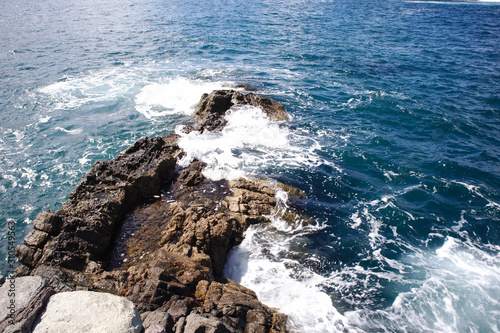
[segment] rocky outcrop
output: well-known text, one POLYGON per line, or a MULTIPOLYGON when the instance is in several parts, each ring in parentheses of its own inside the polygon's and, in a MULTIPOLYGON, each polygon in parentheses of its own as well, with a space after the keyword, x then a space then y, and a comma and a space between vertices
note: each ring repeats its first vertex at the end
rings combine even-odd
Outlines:
POLYGON ((84 270, 89 262, 105 263, 123 215, 132 207, 154 195, 159 195, 162 188, 170 183, 175 174, 176 160, 182 152, 177 145, 177 135, 150 139, 142 138, 117 157, 114 161, 96 162, 93 167, 76 187, 58 212, 49 211, 40 213, 33 223, 34 228, 25 238, 24 243, 16 249, 20 264, 17 270, 20 276, 41 265, 55 266, 80 271, 84 270))
MULTIPOLYGON (((276 203, 274 186, 262 181, 244 179, 212 181, 203 176, 204 163, 195 160, 186 168, 179 170, 176 162, 185 154, 178 146, 178 136, 173 134, 165 137, 141 138, 113 161, 97 162, 77 186, 58 212, 41 212, 34 221, 34 228, 16 250, 20 263, 16 272, 18 276, 29 275, 43 276, 53 291, 59 293, 84 289, 109 293, 125 297, 135 305, 141 315, 145 332, 286 332, 286 317, 261 303, 254 292, 230 280, 224 279, 222 274, 228 251, 242 240, 244 231, 251 224, 269 222, 268 217, 274 211, 276 203)), ((284 120, 287 116, 282 105, 267 98, 233 91, 218 91, 203 96, 195 113, 197 130, 217 130, 224 124, 224 113, 235 104, 248 104, 261 107, 274 120, 284 120)))
POLYGON ((249 105, 261 108, 264 113, 272 120, 279 121, 284 121, 290 119, 287 114, 283 105, 267 97, 251 93, 244 94, 238 91, 230 90, 217 90, 203 95, 195 111, 195 116, 198 118, 195 124, 186 128, 186 131, 190 131, 195 130, 200 132, 220 130, 226 125, 225 114, 230 108, 236 105, 249 105))
POLYGON ((138 312, 133 303, 124 298, 106 293, 102 293, 87 291, 76 291, 72 292, 65 292, 56 294, 51 297, 44 313, 33 328, 33 333, 67 332, 78 333, 96 332, 119 333, 140 333, 142 330, 142 321, 138 312))

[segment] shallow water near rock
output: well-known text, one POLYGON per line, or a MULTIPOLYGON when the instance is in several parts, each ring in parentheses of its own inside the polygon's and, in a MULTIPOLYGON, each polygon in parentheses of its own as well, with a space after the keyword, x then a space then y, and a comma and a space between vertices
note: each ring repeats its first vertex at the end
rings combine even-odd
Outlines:
MULTIPOLYGON (((165 135, 186 124, 202 94, 243 84, 284 104, 292 120, 278 123, 249 110, 233 110, 227 117, 229 127, 218 133, 184 135, 180 140, 189 157, 209 163, 204 176, 213 179, 259 176, 301 189, 307 196, 296 201, 302 213, 314 221, 290 223, 274 214, 271 225, 250 227, 242 244, 231 252, 225 274, 255 291, 263 302, 289 314, 294 331, 321 332, 498 331, 500 288, 500 160, 500 101, 498 97, 500 72, 500 6, 494 2, 444 3, 401 1, 223 1, 212 3, 143 0, 124 2, 94 0, 69 6, 54 0, 33 3, 26 0, 0 3, 0 73, 0 249, 2 273, 7 272, 8 222, 15 222, 18 245, 31 229, 33 220, 41 210, 57 209, 96 160, 110 160, 142 136, 165 135)), ((285 194, 277 202, 287 206, 285 194)))

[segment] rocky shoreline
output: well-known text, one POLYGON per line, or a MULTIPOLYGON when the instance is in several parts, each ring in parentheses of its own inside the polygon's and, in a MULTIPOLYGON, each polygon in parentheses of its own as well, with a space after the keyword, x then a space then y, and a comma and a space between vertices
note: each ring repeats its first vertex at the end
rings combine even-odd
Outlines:
MULTIPOLYGON (((92 308, 92 304, 104 304, 93 311, 109 311, 118 307, 126 323, 113 324, 123 332, 287 332, 286 316, 260 302, 253 291, 223 277, 223 270, 229 250, 241 242, 245 230, 254 223, 269 223, 269 217, 276 209, 275 186, 264 181, 244 179, 212 181, 203 176, 204 163, 194 160, 185 169, 179 169, 178 162, 185 154, 178 144, 179 135, 171 134, 165 137, 141 138, 112 161, 96 162, 71 193, 60 210, 41 212, 33 223, 34 228, 15 250, 20 263, 16 271, 17 281, 27 285, 26 290, 31 290, 28 301, 13 314, 15 325, 9 325, 7 316, 0 312, 0 332, 43 332, 56 331, 59 323, 82 317, 85 309, 72 311, 72 299, 88 300, 86 309, 92 308), (111 296, 105 299, 96 299, 104 294, 111 296), (66 317, 59 318, 64 311, 59 309, 66 309, 66 317)), ((287 120, 288 116, 283 105, 259 95, 231 90, 222 90, 203 95, 196 110, 193 123, 185 127, 183 131, 219 131, 225 126, 224 114, 233 106, 246 104, 259 107, 273 120, 287 120)), ((109 331, 100 326, 109 319, 101 319, 101 323, 89 321, 81 331, 109 331)))

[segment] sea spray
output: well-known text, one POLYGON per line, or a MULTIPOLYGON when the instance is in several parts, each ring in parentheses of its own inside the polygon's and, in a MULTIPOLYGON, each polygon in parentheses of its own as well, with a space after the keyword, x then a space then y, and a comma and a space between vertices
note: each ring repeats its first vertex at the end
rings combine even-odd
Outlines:
POLYGON ((498 284, 498 277, 500 273, 500 261, 499 250, 497 246, 488 246, 481 248, 467 240, 463 241, 452 237, 447 237, 442 247, 433 252, 410 256, 403 260, 413 267, 414 279, 407 278, 406 283, 413 283, 414 287, 399 294, 394 301, 392 305, 387 308, 374 311, 366 309, 361 309, 344 313, 350 323, 367 331, 376 330, 388 332, 407 332, 417 330, 425 332, 498 332, 500 315, 498 311, 500 304, 500 288, 498 284), (424 279, 417 273, 424 269, 426 273, 424 279))
POLYGON ((231 179, 247 175, 257 174, 261 169, 281 156, 290 146, 288 137, 289 133, 287 127, 281 127, 278 122, 271 121, 265 116, 260 108, 246 105, 232 107, 226 116, 227 125, 219 132, 201 134, 197 132, 192 132, 188 134, 183 134, 180 126, 176 132, 182 135, 179 144, 187 153, 184 161, 189 161, 194 158, 199 159, 209 165, 204 171, 204 175, 215 180, 224 178, 231 179))
POLYGON ((230 108, 225 117, 227 123, 221 131, 206 133, 191 132, 187 134, 182 132, 183 126, 177 126, 176 133, 182 136, 179 143, 187 154, 181 164, 186 165, 194 158, 209 164, 204 171, 205 176, 214 180, 223 179, 233 179, 238 177, 257 176, 265 175, 266 171, 273 170, 281 170, 301 168, 309 169, 324 164, 337 168, 335 164, 324 160, 316 153, 321 147, 307 132, 291 131, 285 122, 274 121, 269 119, 260 108, 248 105, 238 105, 230 108), (304 145, 308 146, 305 150, 304 145))
POLYGON ((230 87, 230 83, 195 80, 189 80, 185 78, 178 77, 178 78, 169 79, 162 83, 153 82, 144 86, 136 96, 135 102, 136 104, 136 110, 149 119, 166 116, 177 113, 182 114, 191 115, 201 95, 210 91, 230 87))
POLYGON ((321 229, 322 225, 306 223, 298 215, 294 221, 286 221, 283 217, 288 207, 288 194, 282 190, 276 190, 277 203, 275 212, 270 216, 271 224, 267 225, 255 225, 246 230, 244 241, 230 252, 225 269, 226 276, 250 288, 256 292, 260 300, 269 306, 275 307, 289 316, 289 329, 293 332, 343 332, 348 325, 345 317, 341 315, 333 305, 330 296, 323 291, 321 287, 325 282, 325 278, 313 272, 294 258, 293 252, 290 247, 294 240, 314 233, 321 229))

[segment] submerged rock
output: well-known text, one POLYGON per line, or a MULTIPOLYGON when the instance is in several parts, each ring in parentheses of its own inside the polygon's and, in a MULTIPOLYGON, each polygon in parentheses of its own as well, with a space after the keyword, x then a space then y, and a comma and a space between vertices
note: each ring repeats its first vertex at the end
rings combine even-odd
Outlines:
MULTIPOLYGON (((286 317, 261 303, 254 292, 222 276, 227 255, 230 249, 242 241, 244 231, 251 224, 269 222, 268 216, 274 211, 276 203, 274 186, 264 182, 244 179, 212 181, 203 176, 204 163, 196 160, 180 171, 176 162, 185 155, 178 145, 179 136, 173 134, 165 137, 141 138, 112 161, 97 162, 77 186, 58 212, 41 212, 34 221, 34 228, 16 250, 20 263, 16 275, 42 275, 52 290, 58 293, 77 290, 101 291, 125 297, 134 304, 142 315, 146 332, 286 332, 286 317)), ((248 104, 260 107, 271 119, 284 120, 288 118, 282 105, 267 98, 250 93, 245 95, 234 91, 217 91, 202 97, 195 114, 200 120, 198 127, 200 131, 220 129, 224 124, 224 114, 234 104, 248 104)), ((48 309, 37 329, 42 332, 48 320, 48 309)))

